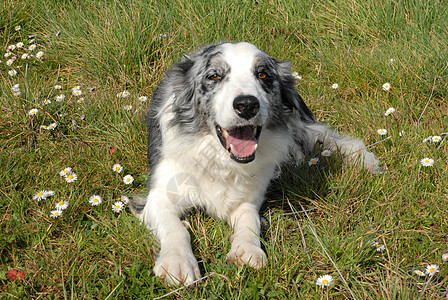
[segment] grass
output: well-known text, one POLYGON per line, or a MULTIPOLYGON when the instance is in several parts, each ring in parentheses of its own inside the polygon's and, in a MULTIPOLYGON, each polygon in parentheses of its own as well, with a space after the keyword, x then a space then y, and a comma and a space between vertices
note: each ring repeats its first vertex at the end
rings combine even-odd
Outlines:
POLYGON ((24 42, 23 49, 15 49, 9 58, 1 57, 0 70, 0 297, 7 299, 153 298, 160 297, 224 299, 268 298, 283 299, 439 299, 447 294, 447 265, 440 256, 447 252, 448 160, 446 136, 438 143, 421 143, 424 138, 447 132, 448 92, 448 9, 443 1, 341 1, 206 1, 84 1, 8 1, 0 3, 0 43, 3 55, 9 45, 24 42), (194 211, 185 218, 190 222, 193 248, 205 278, 194 288, 175 290, 162 284, 152 273, 153 255, 158 251, 153 237, 129 212, 113 213, 110 207, 120 196, 146 192, 147 171, 145 126, 142 120, 149 101, 140 103, 138 96, 149 96, 168 68, 183 55, 206 43, 220 40, 251 42, 275 57, 291 61, 293 67, 302 77, 297 86, 303 97, 318 119, 330 124, 341 132, 362 138, 383 163, 386 173, 376 177, 355 166, 343 165, 336 153, 310 167, 306 165, 284 169, 282 175, 271 187, 261 214, 267 221, 262 233, 263 244, 270 261, 265 269, 258 271, 229 264, 224 258, 230 247, 228 225, 194 211), (417 277, 413 271, 435 263, 441 271, 430 279, 417 277), (70 205, 60 218, 50 218, 50 212, 59 199, 69 200, 70 205), (57 173, 69 165, 77 173, 79 179, 70 185, 57 173), (322 274, 331 274, 335 282, 328 288, 321 289, 314 284, 322 274), (41 189, 56 191, 53 197, 37 202, 31 198, 41 189), (21 53, 45 51, 43 58, 21 59, 21 53), (103 202, 99 207, 92 207, 87 200, 94 194, 101 195, 103 202), (84 103, 70 93, 73 86, 81 86, 84 103), (424 167, 419 163, 424 156, 435 159, 433 167, 424 167), (36 51, 28 51, 29 35, 35 35, 36 51), (117 162, 124 166, 123 174, 114 173, 111 166, 117 162), (132 185, 125 185, 121 179, 131 173, 135 179, 132 185), (24 280, 10 278, 12 269, 23 273, 24 280), (22 93, 14 97, 10 88, 18 83, 22 93), (50 132, 39 127, 57 122, 57 128, 50 132), (115 96, 126 89, 132 95, 126 99, 115 96), (376 241, 386 249, 380 253, 371 244, 376 241), (5 64, 14 54, 18 58, 10 68, 5 64), (387 136, 379 136, 375 131, 380 128, 388 129, 387 136), (383 114, 391 106, 397 111, 386 118, 383 114), (54 100, 61 92, 67 96, 60 104, 54 100), (27 115, 32 108, 40 109, 36 116, 27 115), (392 88, 383 92, 382 85, 388 81, 392 88), (12 67, 19 72, 13 77, 7 74, 12 67), (48 98, 53 102, 45 107, 41 101, 48 98), (124 111, 124 105, 133 105, 132 111, 124 111), (62 91, 54 90, 56 83, 63 86, 62 91), (339 83, 338 89, 330 88, 333 83, 339 83))

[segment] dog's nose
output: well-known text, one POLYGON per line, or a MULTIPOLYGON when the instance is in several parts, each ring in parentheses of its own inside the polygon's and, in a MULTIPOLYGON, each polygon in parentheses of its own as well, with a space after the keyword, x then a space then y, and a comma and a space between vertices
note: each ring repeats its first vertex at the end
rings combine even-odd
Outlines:
POLYGON ((241 95, 239 96, 238 96, 234 99, 233 104, 234 109, 238 116, 247 120, 248 120, 254 117, 258 112, 260 108, 260 104, 258 99, 254 96, 248 95, 241 95))

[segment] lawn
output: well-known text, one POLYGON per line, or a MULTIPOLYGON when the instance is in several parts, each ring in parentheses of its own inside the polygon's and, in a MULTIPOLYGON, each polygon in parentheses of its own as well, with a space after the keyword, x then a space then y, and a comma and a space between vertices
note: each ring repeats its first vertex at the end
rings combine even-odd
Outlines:
POLYGON ((226 299, 438 299, 446 297, 448 282, 448 234, 448 146, 448 7, 444 1, 306 0, 265 1, 191 0, 66 0, 4 0, 0 5, 0 299, 146 299, 151 298, 226 299), (260 216, 263 222, 262 242, 269 259, 267 267, 259 271, 226 262, 231 230, 228 225, 194 210, 184 218, 189 222, 193 249, 204 277, 193 287, 176 289, 165 285, 151 273, 158 246, 151 233, 128 211, 126 197, 147 192, 146 132, 144 118, 152 92, 173 63, 204 44, 217 41, 248 41, 278 59, 291 61, 299 92, 318 120, 329 124, 342 133, 362 138, 380 160, 384 170, 382 175, 372 175, 358 166, 346 165, 337 153, 323 157, 319 148, 307 160, 318 158, 318 163, 285 167, 270 188, 260 216), (321 287, 315 283, 321 275, 332 275, 330 286, 321 287))

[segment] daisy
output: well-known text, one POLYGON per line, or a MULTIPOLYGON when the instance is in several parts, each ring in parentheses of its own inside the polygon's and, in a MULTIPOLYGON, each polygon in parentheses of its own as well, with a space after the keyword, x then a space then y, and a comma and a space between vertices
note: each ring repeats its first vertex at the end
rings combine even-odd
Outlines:
POLYGON ((41 191, 40 191, 36 194, 33 196, 33 200, 35 200, 39 201, 44 200, 46 199, 48 195, 47 196, 47 191, 43 190, 41 191))
POLYGON ((124 108, 124 110, 129 111, 132 109, 132 105, 126 105, 124 108))
POLYGON ((54 195, 54 191, 50 191, 52 190, 48 191, 45 192, 47 198, 48 197, 53 196, 54 195))
POLYGON ((384 115, 387 116, 388 116, 393 113, 395 112, 395 108, 392 107, 390 108, 386 111, 384 115))
POLYGON ((280 178, 282 172, 280 168, 276 168, 273 175, 273 178, 276 179, 280 178))
POLYGON ((23 42, 20 42, 16 44, 16 47, 20 49, 21 48, 25 45, 24 44, 23 42))
POLYGON ((181 220, 182 225, 187 229, 191 228, 190 227, 190 223, 186 220, 181 220))
POLYGON ((385 250, 385 245, 380 245, 376 246, 376 248, 377 252, 381 252, 385 250))
POLYGON ((37 45, 34 44, 30 45, 28 49, 31 51, 32 51, 37 47, 35 46, 37 45))
POLYGON ((18 96, 20 96, 21 92, 20 90, 18 91, 13 92, 13 95, 17 97, 18 96))
POLYGON ((321 153, 321 155, 325 157, 329 157, 330 156, 332 152, 329 150, 323 150, 321 153))
POLYGON ((52 211, 51 212, 50 217, 57 218, 62 215, 62 211, 60 210, 54 210, 52 211))
POLYGON ((56 206, 56 209, 61 211, 66 209, 68 207, 69 203, 68 201, 60 200, 57 204, 56 202, 55 208, 56 206))
POLYGON ((83 103, 85 99, 82 97, 78 99, 77 102, 78 103, 83 103))
POLYGON ((339 85, 336 83, 335 83, 330 87, 333 89, 337 89, 339 85))
POLYGON ((420 162, 422 166, 426 167, 433 166, 434 162, 434 160, 430 158, 423 158, 420 162))
POLYGON ((43 102, 43 105, 47 105, 51 104, 51 100, 47 99, 46 98, 43 102))
POLYGON ((117 98, 122 98, 122 92, 121 92, 117 94, 117 98))
POLYGON ((331 275, 323 275, 319 277, 316 282, 316 285, 321 286, 322 288, 326 286, 330 286, 333 280, 333 279, 331 275))
POLYGON ((388 131, 386 130, 388 129, 378 129, 377 132, 379 135, 386 135, 388 131))
POLYGON ((166 38, 168 36, 165 34, 159 34, 158 39, 161 40, 162 38, 166 38))
POLYGON ((65 181, 69 183, 72 183, 77 180, 77 176, 76 173, 72 172, 71 172, 66 175, 65 176, 65 181))
POLYGON ((426 274, 430 276, 434 276, 435 274, 435 273, 439 272, 439 268, 438 265, 432 264, 430 265, 428 265, 425 271, 426 274))
POLYGON ((292 75, 295 79, 300 80, 302 79, 302 76, 299 76, 298 72, 293 72, 292 75))
POLYGON ((395 61, 395 59, 391 58, 389 59, 389 63, 394 63, 395 61))
POLYGON ((59 172, 60 177, 61 176, 65 176, 70 173, 72 172, 72 168, 71 167, 67 167, 65 168, 59 172))
POLYGON ((121 97, 123 98, 127 98, 126 97, 130 96, 130 93, 126 90, 125 90, 121 93, 121 97))
POLYGON ((432 136, 430 136, 426 138, 421 142, 425 143, 433 141, 432 140, 432 136))
POLYGON ((56 100, 57 102, 61 102, 65 99, 65 95, 63 94, 59 94, 61 95, 56 96, 56 100))
POLYGON ((126 175, 125 177, 124 175, 123 182, 126 184, 132 184, 134 180, 134 178, 130 175, 126 175))
POLYGON ((23 53, 25 54, 22 54, 21 58, 22 60, 27 59, 29 58, 29 54, 27 53, 23 53))
POLYGON ((20 85, 19 84, 16 84, 10 89, 14 92, 20 91, 20 85))
POLYGON ((76 120, 72 120, 72 126, 75 130, 76 129, 78 128, 77 121, 76 120))
POLYGON ((129 203, 129 197, 128 197, 124 195, 122 195, 119 200, 120 201, 124 203, 125 205, 129 203))
POLYGON ((102 203, 102 198, 98 195, 94 195, 89 198, 89 203, 91 203, 91 205, 96 206, 97 206, 102 203))
POLYGON ((311 158, 308 162, 308 164, 309 166, 317 164, 319 160, 319 158, 311 158))
POLYGON ((414 273, 419 276, 421 277, 425 277, 426 275, 426 274, 419 270, 414 270, 414 273))
POLYGON ((37 51, 36 58, 41 58, 45 53, 43 51, 39 51, 38 53, 37 51))
POLYGON ((123 167, 119 164, 114 164, 112 168, 114 172, 120 173, 121 171, 122 173, 123 167))
POLYGON ((400 137, 403 137, 405 135, 405 131, 400 131, 399 134, 400 137))
POLYGON ((38 109, 34 108, 32 109, 27 113, 31 116, 36 115, 38 113, 38 109))
POLYGON ((5 58, 7 58, 13 54, 10 52, 6 52, 4 55, 5 58))
POLYGON ((264 227, 268 226, 268 222, 266 218, 262 217, 260 219, 260 225, 264 227))
POLYGON ((16 25, 18 26, 15 26, 15 31, 17 31, 21 30, 21 26, 20 25, 16 25))
POLYGON ((391 87, 391 84, 390 83, 386 83, 382 85, 382 89, 385 91, 389 91, 391 87))
POLYGON ((7 49, 10 51, 12 51, 16 49, 16 45, 9 45, 7 49))
POLYGON ((140 96, 139 99, 142 103, 143 102, 147 101, 147 96, 140 96))
POLYGON ((434 136, 431 138, 432 142, 437 143, 435 142, 440 142, 442 138, 440 137, 442 136, 434 136))
POLYGON ((48 130, 53 130, 57 127, 57 123, 51 123, 48 127, 47 126, 48 130))
POLYGON ((55 84, 54 89, 59 90, 63 89, 62 88, 62 86, 60 85, 56 85, 55 84))
POLYGON ((72 92, 73 95, 76 96, 81 96, 82 95, 82 91, 79 89, 73 89, 72 92))
POLYGON ((13 64, 14 60, 13 59, 9 59, 6 63, 7 66, 11 66, 13 64))
POLYGON ((120 201, 116 202, 115 202, 112 207, 112 210, 117 213, 121 212, 124 206, 124 204, 120 201))
POLYGON ((446 254, 442 254, 442 260, 444 261, 448 261, 448 253, 444 253, 446 254))
POLYGON ((17 71, 13 69, 14 70, 9 70, 8 73, 11 77, 15 76, 17 73, 17 71))

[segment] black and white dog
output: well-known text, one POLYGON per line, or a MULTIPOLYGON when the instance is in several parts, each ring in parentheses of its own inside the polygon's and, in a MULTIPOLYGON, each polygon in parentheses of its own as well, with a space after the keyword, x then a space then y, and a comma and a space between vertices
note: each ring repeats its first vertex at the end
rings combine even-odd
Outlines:
POLYGON ((143 199, 134 201, 134 212, 156 235, 161 247, 154 268, 154 273, 170 284, 189 284, 200 277, 200 272, 190 244, 190 237, 180 218, 190 208, 202 208, 211 216, 225 220, 232 226, 231 249, 227 256, 229 261, 257 268, 265 266, 267 262, 266 254, 260 247, 260 223, 259 210, 264 200, 264 195, 276 168, 288 160, 302 161, 311 151, 317 142, 323 143, 325 149, 339 150, 349 161, 359 161, 372 172, 378 172, 378 162, 373 154, 367 151, 363 141, 341 136, 327 126, 318 122, 298 94, 288 61, 278 61, 249 43, 219 43, 206 46, 175 64, 154 93, 148 116, 149 145, 148 150, 150 173, 149 194, 143 199))

